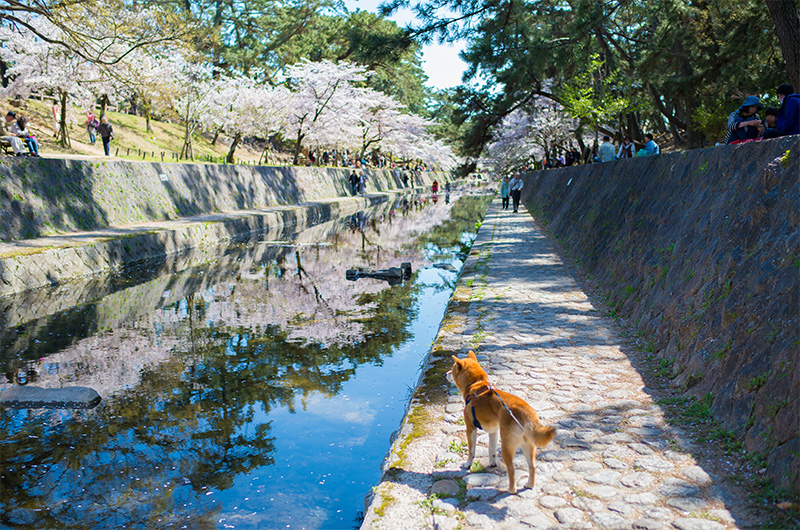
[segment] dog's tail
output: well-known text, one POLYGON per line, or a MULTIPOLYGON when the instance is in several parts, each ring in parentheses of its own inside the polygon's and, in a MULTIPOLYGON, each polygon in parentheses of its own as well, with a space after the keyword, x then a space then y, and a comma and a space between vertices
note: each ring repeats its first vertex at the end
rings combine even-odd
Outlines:
POLYGON ((554 439, 556 432, 555 428, 551 426, 545 426, 537 422, 531 422, 528 427, 532 427, 530 434, 535 444, 541 448, 547 445, 554 439))

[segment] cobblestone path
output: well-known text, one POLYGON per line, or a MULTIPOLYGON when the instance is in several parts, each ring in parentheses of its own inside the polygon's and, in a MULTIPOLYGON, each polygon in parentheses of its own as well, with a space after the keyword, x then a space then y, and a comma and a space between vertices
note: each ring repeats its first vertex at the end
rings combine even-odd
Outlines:
MULTIPOLYGON (((668 424, 634 366, 638 354, 617 335, 611 323, 592 305, 528 214, 499 210, 499 199, 491 205, 454 296, 451 312, 460 302, 466 309, 462 316, 448 314, 433 349, 447 352, 438 363, 445 363, 452 349, 462 356, 472 347, 496 386, 525 398, 538 412, 544 424, 556 426, 557 439, 538 453, 536 483, 532 490, 525 489, 528 468, 520 451, 516 459, 518 495, 508 495, 505 467, 470 473, 460 468, 466 458, 462 399, 452 384, 439 399, 416 398, 387 462, 385 475, 366 514, 363 528, 598 528, 706 530, 759 527, 757 516, 747 508, 746 496, 722 479, 719 465, 680 428, 668 424)), ((488 467, 488 437, 480 434, 476 460, 488 467)))

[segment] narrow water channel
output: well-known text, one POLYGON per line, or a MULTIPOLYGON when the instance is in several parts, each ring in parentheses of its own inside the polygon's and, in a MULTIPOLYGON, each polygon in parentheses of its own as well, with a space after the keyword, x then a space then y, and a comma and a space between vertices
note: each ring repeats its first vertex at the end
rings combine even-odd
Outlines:
POLYGON ((379 480, 381 463, 401 420, 455 284, 456 277, 491 198, 484 196, 405 198, 347 218, 324 223, 295 234, 270 235, 271 240, 245 242, 165 263, 132 269, 113 277, 0 300, 0 391, 19 383, 40 387, 85 386, 97 390, 103 399, 97 407, 86 410, 44 409, 0 409, 0 525, 12 528, 259 528, 352 528, 358 525, 367 492, 379 480), (411 262, 412 276, 400 282, 367 277, 348 279, 347 270, 359 267, 376 270, 399 266, 411 262))

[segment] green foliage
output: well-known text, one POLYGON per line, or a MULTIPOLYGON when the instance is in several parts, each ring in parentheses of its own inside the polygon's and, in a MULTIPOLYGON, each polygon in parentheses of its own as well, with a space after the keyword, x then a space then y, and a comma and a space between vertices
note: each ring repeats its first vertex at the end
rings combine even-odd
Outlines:
POLYGON ((475 473, 483 473, 487 470, 486 469, 481 463, 476 460, 476 462, 475 460, 470 468, 470 472, 475 473))
POLYGON ((784 168, 788 168, 789 163, 791 155, 791 150, 787 150, 780 160, 784 168))
POLYGON ((670 415, 678 420, 679 424, 688 425, 703 424, 711 420, 712 416, 710 410, 710 406, 713 399, 713 395, 709 393, 701 400, 686 396, 668 398, 664 398, 656 402, 660 405, 666 406, 670 415))
POLYGON ((572 117, 580 119, 595 130, 602 124, 608 123, 618 116, 633 109, 632 101, 623 94, 627 89, 622 86, 621 74, 619 69, 609 72, 605 71, 605 63, 596 52, 591 56, 588 68, 576 74, 566 83, 562 87, 558 93, 561 103, 572 117))

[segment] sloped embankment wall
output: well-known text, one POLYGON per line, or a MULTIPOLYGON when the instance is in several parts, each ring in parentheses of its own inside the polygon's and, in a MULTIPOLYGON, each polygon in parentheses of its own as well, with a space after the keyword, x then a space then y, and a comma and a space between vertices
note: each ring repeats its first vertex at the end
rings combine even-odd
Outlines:
POLYGON ((670 366, 675 386, 698 397, 712 398, 711 412, 753 452, 767 456, 767 473, 779 486, 797 489, 800 476, 800 233, 800 137, 729 146, 526 174, 522 201, 603 291, 613 309, 628 320, 647 340, 663 366, 670 366))
MULTIPOLYGON (((0 240, 27 239, 64 232, 93 229, 141 222, 172 219, 210 213, 264 208, 270 206, 292 204, 351 195, 345 181, 350 170, 330 168, 282 167, 191 164, 55 159, 25 159, 7 158, 0 161, 0 240)), ((367 193, 403 187, 401 171, 367 170, 367 193)), ((443 180, 447 175, 425 172, 407 172, 416 185, 427 186, 436 178, 443 180)))

